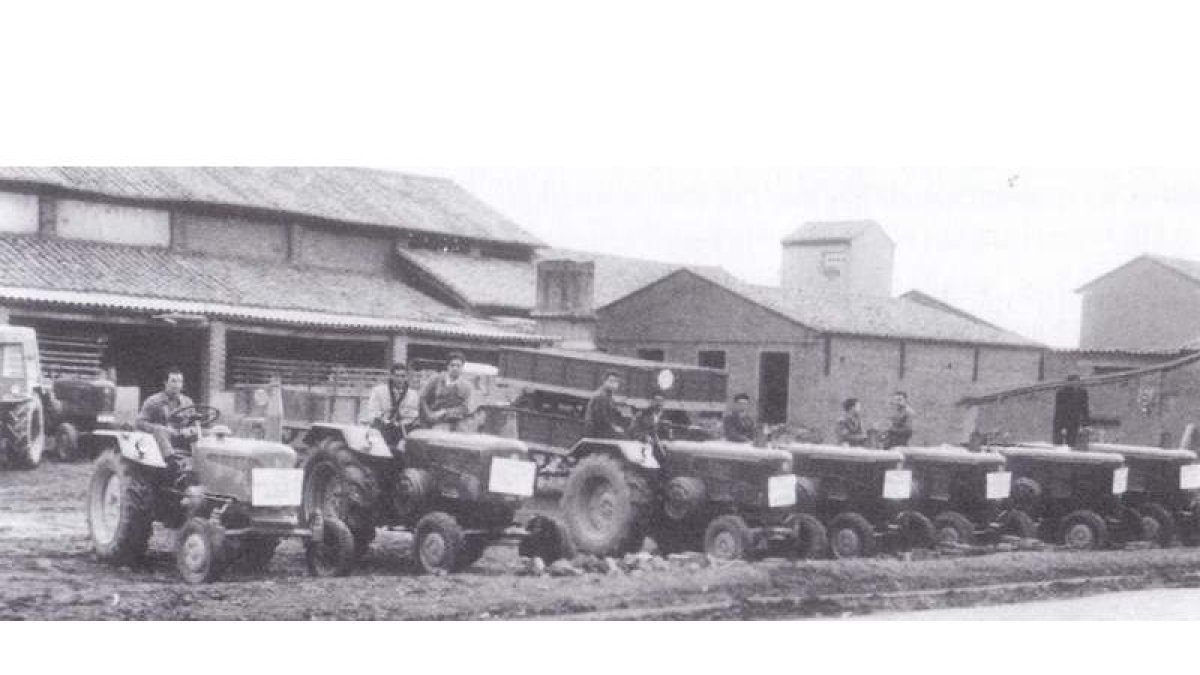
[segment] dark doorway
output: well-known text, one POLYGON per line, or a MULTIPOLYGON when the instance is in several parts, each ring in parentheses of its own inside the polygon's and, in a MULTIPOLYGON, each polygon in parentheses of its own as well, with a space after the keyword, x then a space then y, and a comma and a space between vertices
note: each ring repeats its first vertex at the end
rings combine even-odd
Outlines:
POLYGON ((201 390, 201 360, 207 337, 206 330, 196 328, 117 325, 108 328, 109 346, 108 363, 116 369, 118 386, 138 386, 141 400, 162 389, 167 369, 177 366, 184 374, 184 393, 198 403, 204 402, 205 394, 201 390))
POLYGON ((759 421, 768 424, 781 424, 787 422, 790 374, 790 354, 786 352, 765 352, 760 355, 759 382, 759 421))

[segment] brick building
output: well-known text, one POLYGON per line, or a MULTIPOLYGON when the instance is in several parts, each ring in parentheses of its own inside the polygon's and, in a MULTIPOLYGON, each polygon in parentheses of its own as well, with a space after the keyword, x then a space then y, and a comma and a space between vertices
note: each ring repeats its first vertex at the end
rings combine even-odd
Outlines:
POLYGON ((211 403, 236 384, 257 382, 270 375, 308 383, 376 378, 393 359, 429 363, 456 347, 476 360, 492 360, 497 345, 538 345, 547 342, 529 321, 494 319, 415 281, 401 251, 454 249, 471 251, 481 260, 531 259, 541 242, 448 180, 361 169, 331 168, 30 168, 0 167, 0 321, 37 328, 48 374, 92 375, 102 366, 115 368, 119 385, 155 389, 167 364, 183 366, 190 394, 211 403))
POLYGON ((1167 352, 1186 347, 1196 348, 1200 342, 1200 262, 1157 255, 1142 255, 1088 283, 1076 290, 1082 297, 1080 348, 1084 350, 1115 350, 1141 352, 1167 352))
POLYGON ((886 414, 886 400, 894 389, 906 390, 918 415, 914 443, 938 443, 965 439, 959 400, 970 394, 1039 381, 1043 368, 1043 346, 1008 331, 909 299, 755 286, 697 269, 681 269, 598 310, 597 339, 601 347, 618 354, 721 367, 728 371, 730 391, 744 391, 756 398, 760 420, 808 425, 831 437, 842 399, 853 396, 863 400, 868 422, 880 427, 886 414))
MULTIPOLYGON (((1176 359, 1123 372, 1083 377, 1078 383, 1088 391, 1094 439, 1109 442, 1178 448, 1188 424, 1200 424, 1200 354, 1193 353, 1176 359)), ((1051 441, 1055 391, 1065 383, 1059 380, 994 391, 964 399, 960 407, 967 429, 995 435, 1006 434, 1014 441, 1051 441)))

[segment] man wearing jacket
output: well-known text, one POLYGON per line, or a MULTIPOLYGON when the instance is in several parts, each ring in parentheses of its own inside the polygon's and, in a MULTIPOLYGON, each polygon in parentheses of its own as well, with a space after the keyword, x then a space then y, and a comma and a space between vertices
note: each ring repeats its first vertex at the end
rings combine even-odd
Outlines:
POLYGON ((1067 385, 1057 390, 1055 397, 1052 440, 1055 445, 1067 445, 1073 447, 1077 445, 1080 428, 1089 424, 1090 411, 1087 391, 1078 384, 1080 378, 1075 373, 1067 377, 1067 385))
POLYGON ((388 381, 375 386, 371 391, 367 402, 366 415, 369 424, 380 431, 390 447, 395 447, 419 415, 419 403, 417 393, 410 388, 407 365, 402 362, 395 362, 390 368, 388 381))
POLYGON ((624 420, 617 409, 614 397, 620 386, 620 375, 614 371, 608 371, 604 376, 601 388, 593 394, 587 405, 585 413, 584 438, 608 439, 625 438, 624 420))

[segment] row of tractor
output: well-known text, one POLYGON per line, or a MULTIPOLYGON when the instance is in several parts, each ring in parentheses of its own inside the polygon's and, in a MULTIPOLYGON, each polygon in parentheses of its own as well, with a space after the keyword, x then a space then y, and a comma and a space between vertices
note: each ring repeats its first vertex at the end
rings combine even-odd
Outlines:
MULTIPOLYGON (((579 420, 566 413, 569 395, 585 395, 598 377, 576 369, 574 377, 589 386, 546 388, 558 399, 554 410, 529 393, 538 383, 525 378, 514 401, 477 406, 475 428, 427 428, 410 431, 391 443, 372 425, 313 422, 294 447, 268 440, 233 438, 216 410, 198 405, 173 411, 169 424, 181 429, 199 424, 207 429, 190 447, 192 483, 175 482, 152 434, 97 428, 86 441, 100 452, 88 498, 88 523, 100 559, 131 564, 144 554, 154 523, 175 531, 177 567, 185 580, 210 581, 232 568, 264 569, 284 536, 303 539, 310 571, 319 575, 349 574, 381 529, 409 532, 413 564, 426 573, 456 572, 472 565, 495 542, 516 542, 520 555, 549 562, 582 554, 613 558, 639 550, 649 541, 663 554, 697 550, 719 559, 753 559, 768 555, 847 558, 918 549, 1036 538, 1081 550, 1135 542, 1195 544, 1200 537, 1200 462, 1192 451, 1096 444, 1085 450, 1039 444, 863 448, 780 441, 764 447, 696 438, 699 433, 650 435, 640 439, 580 438, 563 446, 545 442, 579 420)), ((622 359, 627 381, 652 379, 660 390, 691 381, 670 366, 622 359)), ((615 359, 596 355, 549 354, 560 361, 588 359, 612 368, 615 359)), ((719 395, 679 391, 679 401, 694 408, 696 397, 719 395)), ((571 368, 533 370, 557 378, 571 368)))
POLYGON ((802 444, 765 448, 711 441, 581 439, 569 452, 570 471, 557 508, 520 517, 534 498, 538 467, 523 442, 491 435, 429 429, 414 431, 390 448, 372 428, 355 438, 332 426, 314 428, 307 438, 310 452, 302 465, 292 447, 267 441, 231 438, 213 410, 199 406, 174 412, 172 423, 211 425, 193 447, 192 466, 198 484, 179 487, 167 480, 167 465, 151 435, 134 431, 96 431, 97 442, 110 444, 97 461, 88 501, 88 523, 100 559, 133 564, 144 552, 154 522, 177 531, 177 564, 188 581, 210 581, 231 566, 262 570, 282 537, 304 538, 311 571, 323 575, 348 573, 382 527, 411 532, 413 561, 422 572, 458 572, 478 560, 488 546, 501 540, 518 541, 521 555, 550 562, 580 553, 614 557, 641 549, 648 537, 662 553, 700 550, 718 559, 753 559, 767 554, 847 558, 947 544, 968 544, 1006 536, 1048 539, 1074 549, 1091 549, 1137 541, 1197 543, 1199 464, 1194 452, 1127 446, 1095 446, 1089 451, 1033 444, 971 450, 960 447, 878 449, 802 444))

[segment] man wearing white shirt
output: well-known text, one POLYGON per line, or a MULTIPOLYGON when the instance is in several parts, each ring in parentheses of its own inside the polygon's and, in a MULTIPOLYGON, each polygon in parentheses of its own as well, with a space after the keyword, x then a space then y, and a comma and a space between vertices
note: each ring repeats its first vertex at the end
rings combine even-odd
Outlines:
POLYGON ((401 362, 396 362, 391 366, 388 381, 375 386, 371 391, 367 403, 366 416, 370 424, 381 432, 390 447, 395 447, 419 415, 419 404, 417 392, 409 387, 407 365, 401 362))

